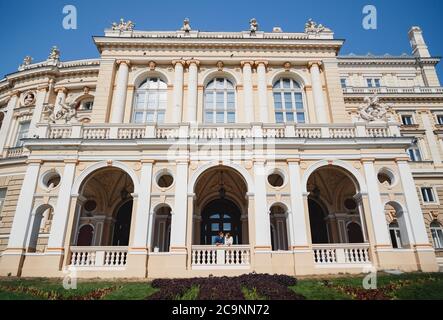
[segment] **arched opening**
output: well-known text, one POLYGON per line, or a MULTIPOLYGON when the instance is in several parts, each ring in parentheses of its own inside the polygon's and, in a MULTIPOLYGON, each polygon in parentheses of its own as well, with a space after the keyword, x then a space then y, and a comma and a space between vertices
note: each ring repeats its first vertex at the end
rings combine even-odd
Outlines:
POLYGON ((134 98, 133 109, 132 122, 137 123, 164 123, 167 104, 167 82, 158 77, 148 77, 137 86, 134 98))
POLYGON ((94 229, 92 225, 86 224, 88 225, 83 225, 79 230, 77 244, 79 246, 91 246, 93 241, 94 229))
POLYGON ((361 226, 355 222, 352 222, 347 225, 347 229, 348 241, 350 243, 363 243, 364 241, 364 237, 363 235, 361 226))
POLYGON ((271 239, 272 251, 287 251, 289 242, 288 239, 287 214, 287 210, 283 207, 279 205, 273 205, 270 210, 271 239))
POLYGON ((246 196, 247 190, 247 186, 241 174, 232 168, 224 166, 218 166, 207 170, 201 174, 195 186, 194 190, 196 197, 194 204, 194 215, 193 242, 197 245, 211 245, 215 244, 215 238, 219 232, 228 233, 232 235, 234 241, 234 245, 249 244, 248 223, 247 213, 248 211, 248 202, 246 196))
POLYGON ((430 228, 433 244, 435 249, 442 250, 443 248, 443 228, 441 224, 436 220, 435 220, 430 224, 430 228))
POLYGON ((224 77, 217 77, 212 80, 205 86, 204 101, 204 123, 215 123, 219 124, 228 123, 236 123, 236 94, 235 87, 232 81, 224 77))
POLYGON ((129 242, 133 207, 132 193, 134 192, 134 184, 131 178, 126 172, 119 168, 113 167, 106 167, 95 171, 85 178, 79 189, 80 198, 86 199, 80 203, 78 210, 75 238, 73 240, 74 245, 81 246, 128 246, 129 242), (91 227, 83 229, 87 224, 91 227))
POLYGON ((303 91, 299 83, 291 78, 279 78, 273 85, 274 108, 275 112, 275 119, 277 123, 305 123, 307 119, 305 103, 304 102, 303 91))
POLYGON ((385 214, 386 218, 392 246, 395 249, 400 249, 409 247, 409 241, 407 223, 401 205, 396 202, 390 202, 385 205, 385 214))
POLYGON ((346 170, 340 167, 332 165, 328 165, 315 170, 309 177, 307 184, 307 189, 309 193, 308 202, 309 214, 312 242, 314 244, 337 243, 365 243, 364 231, 362 227, 363 212, 355 199, 359 191, 359 186, 355 178, 346 170))
POLYGON ((27 251, 31 253, 38 253, 45 252, 48 242, 50 232, 52 224, 53 216, 54 211, 52 206, 48 205, 42 205, 36 209, 31 222, 31 227, 29 236, 28 245, 27 251))
POLYGON ((169 252, 170 248, 171 228, 171 221, 172 217, 171 212, 171 207, 165 205, 155 210, 154 215, 153 229, 152 248, 153 252, 169 252))

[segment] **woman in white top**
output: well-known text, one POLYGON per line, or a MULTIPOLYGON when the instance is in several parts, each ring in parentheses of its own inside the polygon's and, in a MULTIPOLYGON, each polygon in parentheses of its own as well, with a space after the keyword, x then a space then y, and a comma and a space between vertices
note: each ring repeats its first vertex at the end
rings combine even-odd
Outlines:
POLYGON ((229 234, 231 233, 227 233, 225 237, 225 242, 224 244, 228 246, 232 246, 233 244, 233 237, 229 234))

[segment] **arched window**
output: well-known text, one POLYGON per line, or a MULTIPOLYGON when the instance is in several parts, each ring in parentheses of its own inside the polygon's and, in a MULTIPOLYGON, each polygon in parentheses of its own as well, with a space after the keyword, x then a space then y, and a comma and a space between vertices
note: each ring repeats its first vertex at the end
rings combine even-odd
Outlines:
POLYGON ((136 90, 133 111, 133 123, 163 123, 164 121, 167 104, 167 84, 162 80, 158 78, 149 78, 142 82, 136 90))
POLYGON ((305 105, 303 101, 303 96, 302 89, 298 82, 291 79, 284 78, 279 80, 274 84, 273 89, 275 117, 277 123, 295 122, 296 123, 306 123, 306 110, 305 105))
POLYGON ((436 249, 443 249, 443 230, 442 226, 439 222, 435 221, 434 221, 430 224, 430 228, 433 242, 435 250, 436 249))
POLYGON ((229 80, 225 78, 215 78, 207 84, 205 88, 204 111, 204 123, 235 123, 236 121, 235 89, 233 83, 229 80))
POLYGON ((389 230, 391 238, 392 245, 394 249, 400 249, 403 247, 402 242, 401 235, 401 231, 398 223, 396 222, 392 222, 389 226, 389 230))
POLYGON ((91 98, 85 98, 81 100, 77 103, 76 107, 78 111, 92 111, 94 102, 94 100, 91 96, 91 98))

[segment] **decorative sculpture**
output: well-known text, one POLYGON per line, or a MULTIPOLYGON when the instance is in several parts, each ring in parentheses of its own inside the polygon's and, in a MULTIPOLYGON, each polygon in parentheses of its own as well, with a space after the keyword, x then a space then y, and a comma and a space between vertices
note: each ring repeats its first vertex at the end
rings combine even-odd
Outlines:
POLYGON ((223 71, 224 65, 225 64, 221 61, 218 61, 216 65, 218 70, 219 71, 223 71))
POLYGON ((27 92, 24 96, 23 100, 23 104, 24 106, 28 106, 32 105, 35 101, 35 94, 32 92, 27 92))
POLYGON ((60 51, 57 46, 53 46, 51 49, 50 55, 49 55, 48 59, 51 60, 59 60, 60 58, 60 51))
POLYGON ((316 22, 311 19, 309 19, 305 25, 305 33, 312 34, 317 34, 325 31, 329 31, 331 30, 327 28, 321 24, 317 24, 316 22))
POLYGON ((44 112, 48 117, 51 123, 58 123, 62 122, 67 123, 76 123, 77 121, 77 111, 75 103, 69 105, 62 103, 61 102, 59 110, 57 111, 54 105, 46 105, 44 112))
POLYGON ((181 31, 189 32, 193 29, 191 27, 189 18, 185 18, 183 24, 183 28, 182 26, 181 31))
POLYGON ((135 24, 130 20, 126 22, 125 22, 123 18, 121 18, 119 23, 118 25, 115 21, 112 25, 112 30, 117 31, 121 31, 119 32, 126 31, 133 31, 135 27, 135 24))
POLYGON ((361 106, 359 110, 360 117, 364 120, 371 122, 374 121, 387 121, 387 114, 390 108, 386 105, 380 103, 378 95, 375 95, 371 97, 367 97, 363 100, 365 101, 365 105, 361 106))
POLYGON ((253 17, 250 21, 250 31, 252 34, 256 32, 257 31, 258 31, 259 26, 257 20, 254 18, 253 17))

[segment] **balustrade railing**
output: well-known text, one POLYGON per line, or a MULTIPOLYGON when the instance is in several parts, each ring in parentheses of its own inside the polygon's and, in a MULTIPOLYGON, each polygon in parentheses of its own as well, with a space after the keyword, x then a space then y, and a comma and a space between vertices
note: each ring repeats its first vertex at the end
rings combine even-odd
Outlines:
POLYGON ((369 250, 369 244, 327 244, 323 245, 313 245, 314 260, 315 264, 320 265, 349 264, 370 264, 371 262, 369 250))
POLYGON ((9 148, 5 149, 6 152, 5 157, 8 158, 19 158, 23 156, 24 154, 24 148, 22 147, 12 147, 14 148, 9 148))
POLYGON ((213 267, 217 266, 222 267, 250 267, 250 246, 237 245, 235 246, 192 246, 191 262, 192 266, 197 268, 200 267, 213 267))
POLYGON ((127 262, 127 257, 128 247, 70 247, 71 256, 70 261, 70 266, 75 267, 122 267, 126 266, 127 262))
POLYGON ((443 94, 443 87, 371 87, 373 88, 365 87, 347 87, 343 89, 343 93, 348 94, 346 93, 353 94, 375 94, 373 93, 380 94, 443 94))
POLYGON ((158 139, 162 140, 184 138, 203 140, 214 139, 239 139, 260 138, 269 139, 290 138, 313 139, 349 139, 366 137, 375 138, 384 138, 400 136, 399 124, 390 122, 385 124, 374 124, 358 123, 338 125, 334 124, 328 125, 303 124, 267 125, 201 125, 197 126, 183 125, 146 125, 124 124, 119 125, 113 124, 94 125, 86 124, 61 125, 51 124, 38 124, 38 134, 39 138, 58 139, 65 139, 70 138, 74 139, 97 140, 118 139, 123 140, 146 139, 158 139))

